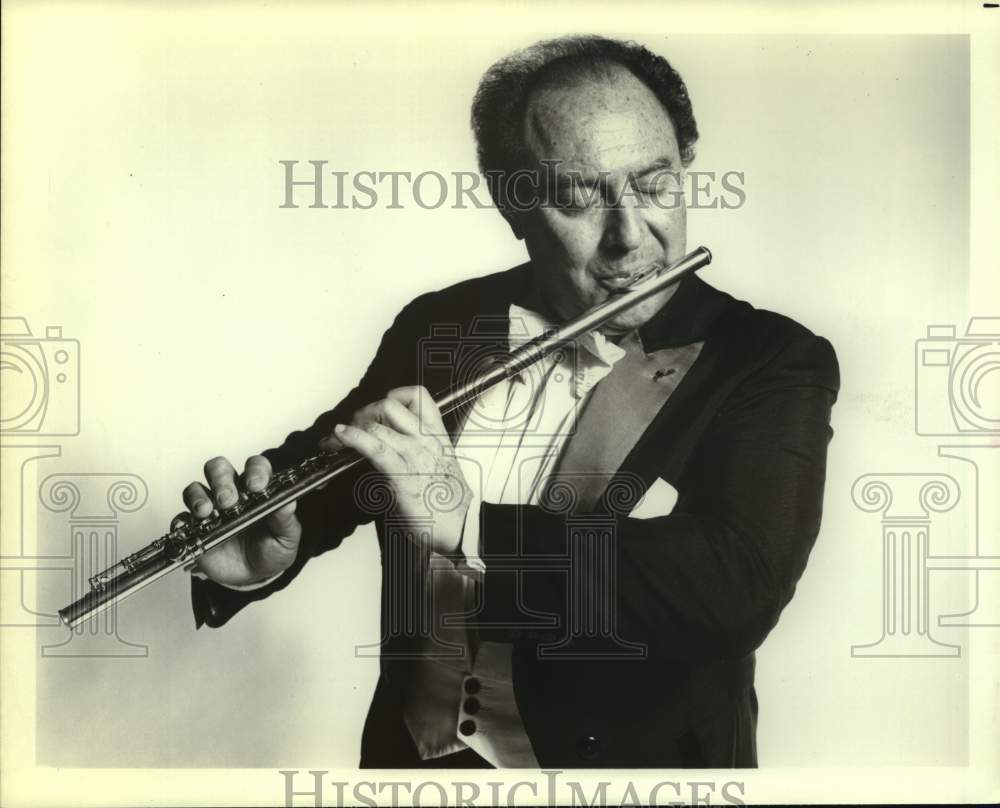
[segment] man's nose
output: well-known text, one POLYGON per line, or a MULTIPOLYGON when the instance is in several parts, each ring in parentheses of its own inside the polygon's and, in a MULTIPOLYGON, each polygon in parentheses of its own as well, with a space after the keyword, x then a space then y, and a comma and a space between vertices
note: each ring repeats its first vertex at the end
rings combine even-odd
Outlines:
POLYGON ((608 249, 629 252, 638 248, 641 242, 642 222, 641 215, 635 200, 625 193, 618 203, 608 207, 606 212, 603 239, 604 245, 608 249))

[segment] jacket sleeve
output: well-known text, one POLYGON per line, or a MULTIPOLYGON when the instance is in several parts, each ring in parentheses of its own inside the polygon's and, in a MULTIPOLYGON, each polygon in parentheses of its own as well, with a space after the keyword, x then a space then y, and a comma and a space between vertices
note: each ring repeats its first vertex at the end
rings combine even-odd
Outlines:
POLYGON ((577 530, 572 542, 568 537, 573 528, 566 518, 534 506, 483 504, 480 517, 481 549, 486 566, 481 619, 485 636, 510 640, 518 635, 488 627, 516 623, 538 612, 557 615, 560 638, 587 616, 597 616, 623 640, 645 644, 651 657, 692 660, 741 658, 759 646, 792 596, 820 527, 831 410, 840 384, 835 352, 827 341, 806 333, 791 340, 733 390, 712 419, 676 483, 679 499, 670 515, 644 520, 612 515, 599 523, 610 527, 611 551, 595 546, 600 530, 577 530), (614 564, 614 587, 594 586, 593 558, 614 564), (524 572, 511 573, 511 558, 524 562, 524 572))
MULTIPOLYGON (((191 576, 191 597, 196 626, 220 627, 248 603, 263 599, 287 586, 310 559, 336 547, 360 525, 372 521, 373 515, 358 508, 354 496, 354 486, 364 467, 360 466, 337 477, 321 490, 314 491, 298 500, 296 514, 304 530, 296 559, 289 568, 265 586, 249 590, 232 589, 200 577, 191 576)), ((292 466, 317 452, 319 440, 331 434, 336 423, 349 422, 354 412, 367 404, 382 398, 390 389, 406 382, 400 370, 401 362, 415 350, 412 336, 415 300, 399 314, 391 327, 384 335, 374 358, 359 384, 335 407, 319 416, 311 427, 290 433, 280 446, 263 452, 276 472, 292 466)))

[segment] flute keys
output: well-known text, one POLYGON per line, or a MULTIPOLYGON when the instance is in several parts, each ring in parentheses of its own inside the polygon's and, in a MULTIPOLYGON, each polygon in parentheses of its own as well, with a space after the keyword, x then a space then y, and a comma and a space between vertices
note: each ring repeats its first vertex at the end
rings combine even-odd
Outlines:
POLYGON ((280 472, 275 474, 271 477, 262 493, 267 497, 273 496, 281 491, 285 483, 283 473, 280 472))
POLYGON ((193 515, 189 512, 186 511, 179 514, 172 519, 170 523, 170 531, 176 531, 191 525, 194 519, 193 515))
POLYGON ((240 493, 240 494, 237 500, 233 505, 223 509, 220 512, 220 516, 228 518, 237 516, 246 510, 248 498, 246 493, 240 493))
POLYGON ((187 555, 188 549, 188 545, 184 542, 180 540, 168 537, 164 544, 163 551, 164 556, 171 561, 175 561, 183 558, 187 555))
POLYGON ((217 510, 213 510, 209 515, 193 523, 188 531, 188 535, 197 538, 202 538, 208 535, 219 525, 222 520, 220 514, 217 510))
POLYGON ((298 480, 299 476, 296 469, 290 468, 278 472, 273 475, 268 484, 266 491, 269 495, 273 495, 282 489, 292 484, 298 480))
POLYGON ((267 488, 256 492, 246 492, 244 495, 246 499, 246 506, 250 507, 259 503, 267 499, 268 495, 267 488))

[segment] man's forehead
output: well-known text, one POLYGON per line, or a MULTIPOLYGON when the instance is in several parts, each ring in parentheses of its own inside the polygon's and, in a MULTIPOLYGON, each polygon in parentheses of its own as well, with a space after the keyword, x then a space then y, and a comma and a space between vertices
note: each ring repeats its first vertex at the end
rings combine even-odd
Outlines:
POLYGON ((679 162, 678 145, 669 115, 649 87, 624 67, 615 66, 601 75, 583 75, 578 79, 543 86, 534 92, 526 109, 525 132, 527 146, 537 159, 556 160, 575 168, 600 170, 633 167, 629 164, 666 158, 679 162))

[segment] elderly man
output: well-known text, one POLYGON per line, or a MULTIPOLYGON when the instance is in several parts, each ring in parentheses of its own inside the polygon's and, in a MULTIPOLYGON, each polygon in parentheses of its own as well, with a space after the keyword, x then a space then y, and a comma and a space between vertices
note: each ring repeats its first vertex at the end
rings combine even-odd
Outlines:
POLYGON ((617 294, 642 270, 686 254, 686 213, 680 188, 698 132, 684 82, 665 60, 640 46, 592 36, 545 41, 498 62, 483 78, 472 109, 481 166, 498 207, 531 259, 522 266, 419 297, 398 314, 360 383, 342 402, 277 448, 249 459, 241 475, 222 457, 205 464, 206 483, 191 483, 184 502, 197 517, 234 504, 241 488, 261 490, 271 474, 323 449, 350 447, 370 463, 274 514, 266 524, 204 555, 192 581, 196 621, 219 627, 241 608, 286 586, 310 558, 335 547, 360 524, 376 519, 383 563, 382 668, 362 740, 362 767, 725 767, 757 765, 754 654, 789 601, 819 530, 830 414, 840 384, 831 345, 784 316, 755 309, 692 277, 629 310, 559 355, 487 392, 474 406, 442 418, 427 390, 445 389, 468 358, 504 350, 617 294))

